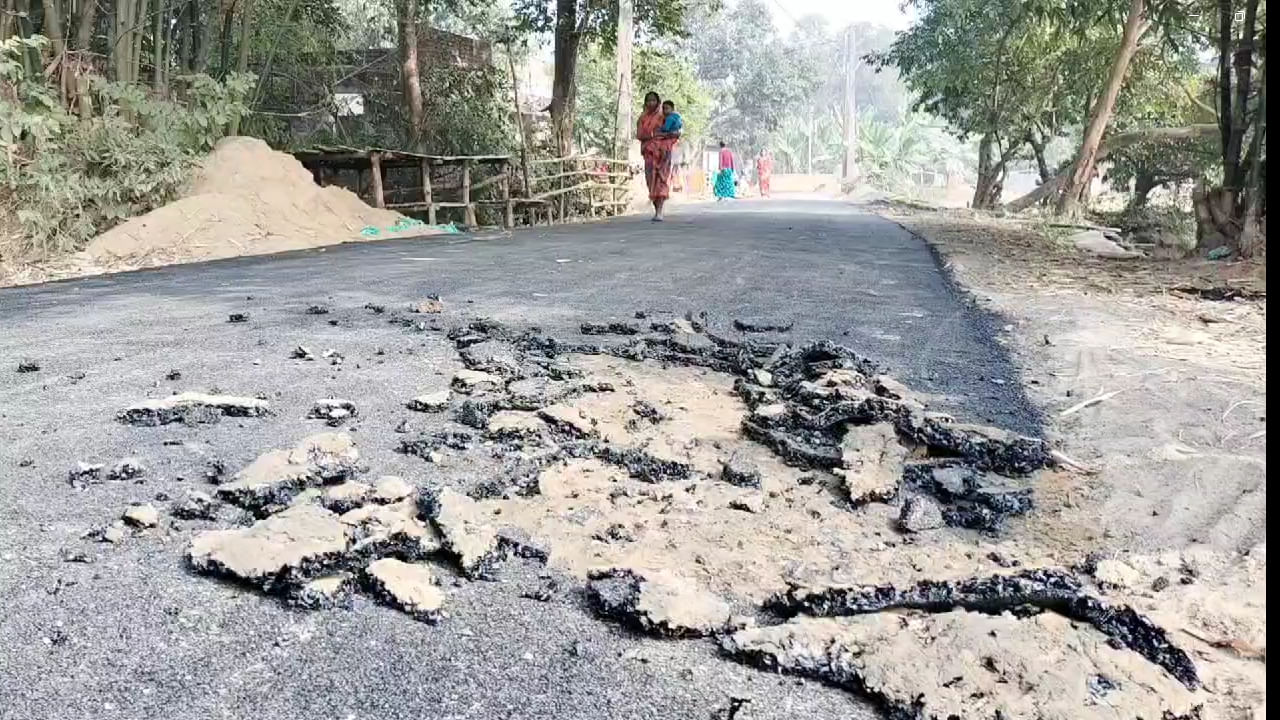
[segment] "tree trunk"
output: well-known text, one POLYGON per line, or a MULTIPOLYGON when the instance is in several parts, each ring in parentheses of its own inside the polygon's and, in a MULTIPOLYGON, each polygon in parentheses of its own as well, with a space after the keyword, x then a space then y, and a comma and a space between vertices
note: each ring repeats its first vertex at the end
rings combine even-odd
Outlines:
POLYGON ((572 155, 573 144, 574 114, 576 102, 576 68, 582 34, 578 26, 577 0, 556 0, 557 13, 555 27, 553 83, 550 111, 558 152, 562 158, 572 155))
POLYGON ((617 86, 617 104, 613 136, 613 157, 627 160, 632 142, 632 109, 633 97, 632 74, 632 53, 634 34, 634 0, 618 0, 618 21, 615 53, 617 86))
MULTIPOLYGON (((249 63, 252 46, 252 4, 251 0, 245 0, 240 9, 241 18, 240 29, 240 37, 236 69, 236 73, 243 74, 248 72, 249 63)), ((228 134, 233 136, 240 134, 240 126, 241 116, 237 114, 230 121, 228 127, 228 134)))
POLYGON ((113 30, 109 51, 115 80, 122 83, 131 83, 135 80, 134 43, 138 13, 138 0, 116 0, 113 30))
POLYGON ((1248 102, 1252 89, 1251 85, 1258 0, 1249 0, 1239 41, 1233 54, 1233 63, 1235 70, 1235 97, 1230 119, 1229 141, 1224 150, 1224 183, 1228 188, 1243 189, 1249 170, 1240 162, 1245 138, 1250 121, 1248 102))
MULTIPOLYGON (((533 194, 529 171, 529 140, 520 100, 518 78, 515 64, 514 51, 509 43, 507 49, 508 60, 512 81, 513 100, 515 112, 515 118, 521 141, 521 166, 524 197, 532 197, 533 194)), ((529 225, 533 224, 531 214, 529 225)))
POLYGON ((152 43, 153 47, 153 88, 157 95, 161 97, 165 95, 166 72, 168 64, 168 54, 169 47, 166 42, 169 26, 169 9, 168 0, 157 0, 157 11, 155 15, 152 43))
MULTIPOLYGON (((1206 138, 1218 132, 1218 126, 1210 124, 1199 124, 1184 127, 1166 128, 1153 128, 1131 131, 1112 136, 1102 143, 1095 157, 1095 162, 1102 162, 1113 152, 1146 142, 1206 138)), ((1073 168, 1069 166, 1028 194, 1004 204, 1003 209, 1014 212, 1023 210, 1054 193, 1070 178, 1073 168)))
POLYGON ((212 6, 208 8, 207 12, 201 13, 199 0, 193 0, 191 7, 193 24, 198 28, 198 33, 193 36, 197 42, 195 54, 195 61, 193 69, 196 73, 207 73, 209 69, 216 28, 217 8, 212 6))
POLYGON ((420 67, 418 53, 418 6, 416 0, 397 0, 397 14, 398 36, 402 86, 408 115, 407 124, 408 141, 410 145, 420 152, 423 150, 423 134, 425 123, 425 114, 420 75, 420 67))
POLYGON ((1262 135, 1265 131, 1265 80, 1260 90, 1258 107, 1250 113, 1249 100, 1252 90, 1252 75, 1257 29, 1258 0, 1248 0, 1239 37, 1234 34, 1234 4, 1229 0, 1219 0, 1218 66, 1219 106, 1218 110, 1223 178, 1222 186, 1208 189, 1198 185, 1194 198, 1197 232, 1202 247, 1209 249, 1224 245, 1250 253, 1260 244, 1257 237, 1261 222, 1250 213, 1251 204, 1263 202, 1252 191, 1254 185, 1265 185, 1252 182, 1255 166, 1262 162, 1262 135), (1244 154, 1245 140, 1252 124, 1255 134, 1249 153, 1244 154))
POLYGON ((1146 0, 1131 0, 1120 47, 1113 62, 1105 89, 1093 107, 1089 122, 1073 166, 1071 177, 1058 200, 1055 212, 1060 215, 1075 214, 1088 189, 1095 172, 1098 150, 1110 120, 1128 68, 1137 49, 1139 41, 1151 24, 1146 16, 1147 9, 1146 0))
POLYGON ((1159 185, 1155 176, 1150 173, 1143 172, 1135 175, 1133 196, 1128 207, 1135 209, 1147 207, 1149 193, 1159 185))
POLYGON ((87 51, 91 50, 98 17, 98 7, 97 0, 81 0, 78 6, 76 19, 77 25, 76 37, 74 49, 87 51))
POLYGON ((1045 155, 1045 148, 1047 144, 1047 137, 1045 141, 1039 140, 1034 129, 1028 136, 1028 144, 1031 145, 1036 162, 1040 181, 1042 184, 1048 181, 1052 175, 1047 163, 1045 155))
POLYGON ((844 183, 856 182, 858 177, 857 158, 858 142, 857 125, 856 90, 855 82, 857 65, 855 26, 851 23, 845 30, 844 49, 845 54, 843 92, 843 111, 846 118, 843 128, 843 143, 842 179, 844 183))
POLYGON ((999 139, 994 133, 987 133, 980 139, 978 174, 973 197, 970 204, 972 209, 991 209, 999 203, 1008 161, 1013 156, 1013 147, 1003 153, 997 158, 993 157, 993 148, 997 148, 999 139))
POLYGON ((14 34, 13 29, 17 19, 15 3, 14 0, 0 0, 0 41, 6 40, 14 34))
POLYGON ((142 44, 146 26, 146 21, 149 10, 149 0, 137 0, 137 6, 132 17, 132 22, 130 28, 132 35, 132 45, 130 51, 130 82, 137 83, 141 81, 142 44))
POLYGON ((43 0, 43 34, 49 38, 51 51, 55 57, 61 57, 66 49, 66 36, 60 4, 61 0, 43 0))
POLYGON ((219 66, 220 77, 225 77, 230 66, 230 51, 233 34, 232 30, 236 5, 236 0, 230 0, 222 9, 219 66))

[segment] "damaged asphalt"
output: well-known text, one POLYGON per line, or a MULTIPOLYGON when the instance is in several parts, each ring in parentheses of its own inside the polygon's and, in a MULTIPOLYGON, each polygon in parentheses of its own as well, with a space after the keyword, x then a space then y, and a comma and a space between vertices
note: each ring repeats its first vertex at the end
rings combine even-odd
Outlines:
POLYGON ((598 621, 577 590, 531 600, 548 581, 531 560, 502 563, 495 584, 440 577, 449 594, 449 621, 430 627, 358 596, 355 611, 300 612, 229 584, 193 580, 180 558, 191 532, 223 526, 203 519, 162 521, 162 528, 112 544, 81 539, 134 503, 163 502, 214 487, 204 480, 211 467, 242 468, 260 453, 327 429, 324 419, 304 420, 307 411, 326 399, 347 398, 360 408, 344 425, 360 445, 368 476, 424 477, 423 460, 392 451, 406 438, 457 426, 404 407, 407 400, 445 390, 460 365, 442 319, 408 311, 435 294, 455 316, 484 316, 569 337, 585 322, 630 321, 637 311, 705 311, 713 330, 793 326, 774 337, 796 342, 827 339, 852 347, 966 419, 1034 433, 1036 416, 1021 394, 1013 367, 993 337, 998 324, 956 296, 924 244, 891 223, 836 203, 784 201, 683 209, 659 227, 639 219, 498 234, 356 244, 272 257, 246 258, 0 291, 0 518, 0 717, 368 717, 708 717, 748 697, 737 717, 878 717, 870 705, 834 688, 758 671, 721 659, 712 645, 648 640, 598 621), (271 415, 139 428, 114 419, 127 406, 180 391, 259 397, 270 404, 271 415), (112 467, 130 457, 147 465, 145 475, 73 486, 66 477, 81 462, 112 467), (298 346, 340 353, 340 365, 289 358, 298 346), (16 373, 19 362, 37 362, 39 370, 16 373))

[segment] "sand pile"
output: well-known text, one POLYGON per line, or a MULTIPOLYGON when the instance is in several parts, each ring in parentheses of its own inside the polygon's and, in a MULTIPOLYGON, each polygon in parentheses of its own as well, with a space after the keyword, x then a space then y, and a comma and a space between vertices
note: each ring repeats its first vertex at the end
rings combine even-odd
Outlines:
POLYGON ((213 259, 310 248, 363 239, 361 229, 371 226, 379 229, 378 238, 421 235, 432 231, 422 227, 390 232, 386 230, 406 221, 399 213, 370 207, 354 194, 340 187, 317 187, 310 173, 289 154, 272 150, 264 141, 247 137, 228 137, 220 141, 198 170, 186 197, 119 225, 91 241, 84 252, 95 262, 152 265, 213 259))

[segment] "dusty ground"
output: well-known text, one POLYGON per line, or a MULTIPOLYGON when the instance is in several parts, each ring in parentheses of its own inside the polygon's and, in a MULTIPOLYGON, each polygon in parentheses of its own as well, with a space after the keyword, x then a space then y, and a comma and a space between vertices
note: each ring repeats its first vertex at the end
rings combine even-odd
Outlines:
POLYGON ((1175 287, 1232 288, 1265 293, 1265 265, 1200 261, 1115 261, 1096 259, 1046 241, 1034 230, 1009 221, 918 214, 896 218, 939 248, 952 272, 983 304, 1011 320, 1002 338, 1022 367, 1029 395, 1044 409, 1050 431, 1070 456, 1098 469, 1099 475, 1065 482, 1057 491, 1058 507, 1039 516, 1045 538, 1066 547, 1103 539, 1112 547, 1142 551, 1197 545, 1239 552, 1265 541, 1266 301, 1213 302, 1172 291, 1175 287), (1077 403, 1101 396, 1107 399, 1064 416, 1077 403))
MULTIPOLYGON (((1223 288, 1265 294, 1265 263, 1186 261, 1115 261, 1092 258, 1049 241, 1036 227, 960 213, 897 212, 889 216, 932 243, 955 278, 983 304, 1009 319, 1002 339, 1023 371, 1029 396, 1045 410, 1047 436, 1097 474, 1064 474, 1040 487, 1041 509, 1013 533, 1055 551, 1105 551, 1147 568, 1206 567, 1204 583, 1182 589, 1186 636, 1210 668, 1222 669, 1221 658, 1253 658, 1215 682, 1221 692, 1244 696, 1236 711, 1265 702, 1258 678, 1265 677, 1266 414, 1266 300, 1211 301, 1173 288, 1223 288), (1193 597, 1197 592, 1211 592, 1212 600, 1193 597)), ((1126 581, 1150 600, 1150 583, 1161 573, 1149 570, 1126 581)))

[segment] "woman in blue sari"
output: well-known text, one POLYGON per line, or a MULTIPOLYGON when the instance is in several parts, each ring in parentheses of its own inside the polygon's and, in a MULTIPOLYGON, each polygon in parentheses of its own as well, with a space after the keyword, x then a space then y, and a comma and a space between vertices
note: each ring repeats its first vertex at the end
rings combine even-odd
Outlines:
POLYGON ((736 167, 735 159, 732 151, 728 149, 725 142, 721 140, 719 155, 719 170, 715 178, 713 189, 714 195, 718 201, 734 198, 736 181, 735 175, 736 167))

